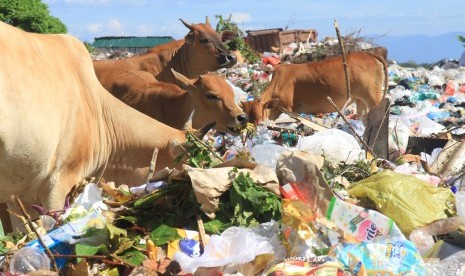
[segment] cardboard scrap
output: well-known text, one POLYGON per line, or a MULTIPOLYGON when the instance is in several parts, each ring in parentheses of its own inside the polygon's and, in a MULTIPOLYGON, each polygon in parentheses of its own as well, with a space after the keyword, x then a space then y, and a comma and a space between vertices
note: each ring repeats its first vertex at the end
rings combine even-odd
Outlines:
POLYGON ((363 135, 363 139, 376 155, 377 157, 385 159, 389 159, 388 143, 389 133, 388 122, 389 124, 389 112, 390 102, 388 98, 385 98, 374 108, 368 112, 367 116, 363 117, 363 123, 366 127, 363 135))
POLYGON ((465 166, 465 143, 462 141, 453 140, 449 140, 446 144, 443 149, 438 156, 431 166, 432 172, 445 178, 449 178, 462 173, 465 166))
MULTIPOLYGON (((220 196, 230 188, 233 180, 237 177, 237 173, 233 172, 232 171, 234 167, 211 168, 209 169, 194 168, 184 164, 183 168, 187 173, 191 180, 194 192, 201 209, 209 218, 215 218, 215 213, 218 208, 220 196)), ((258 165, 253 169, 238 169, 239 172, 250 173, 250 177, 259 185, 268 190, 278 195, 280 195, 278 178, 272 168, 262 165, 258 165)))

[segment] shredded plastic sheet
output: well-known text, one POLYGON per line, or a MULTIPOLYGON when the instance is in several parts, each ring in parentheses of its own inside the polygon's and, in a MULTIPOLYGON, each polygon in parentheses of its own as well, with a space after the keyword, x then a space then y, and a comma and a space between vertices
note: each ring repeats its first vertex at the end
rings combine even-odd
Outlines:
POLYGON ((404 275, 409 272, 409 275, 426 275, 423 260, 412 242, 401 238, 390 238, 380 237, 370 241, 359 243, 361 244, 339 244, 330 251, 329 256, 334 258, 341 263, 355 275, 404 275))
POLYGON ((410 175, 406 175, 395 173, 389 170, 386 170, 356 183, 349 187, 348 192, 353 196, 359 199, 368 199, 375 204, 377 210, 394 220, 404 234, 408 236, 413 229, 424 226, 434 221, 455 215, 455 200, 454 195, 449 188, 433 187, 429 183, 410 175))

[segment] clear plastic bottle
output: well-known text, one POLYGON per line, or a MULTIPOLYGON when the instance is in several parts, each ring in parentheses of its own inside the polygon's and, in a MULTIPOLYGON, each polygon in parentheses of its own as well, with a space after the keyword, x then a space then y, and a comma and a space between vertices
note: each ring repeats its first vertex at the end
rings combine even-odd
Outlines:
POLYGON ((50 267, 50 260, 47 255, 38 248, 34 247, 23 247, 16 252, 13 256, 10 263, 10 272, 16 274, 25 274, 34 271, 43 269, 44 270, 48 270, 50 267))

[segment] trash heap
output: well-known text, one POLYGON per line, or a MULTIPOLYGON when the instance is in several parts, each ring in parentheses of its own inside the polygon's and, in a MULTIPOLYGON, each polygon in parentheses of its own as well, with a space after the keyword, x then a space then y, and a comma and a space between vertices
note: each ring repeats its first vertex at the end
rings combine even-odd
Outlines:
MULTIPOLYGON (((26 235, 19 233, 2 236, 3 269, 12 275, 47 273, 56 266, 61 275, 381 275, 460 275, 465 273, 465 191, 464 185, 465 159, 464 132, 465 68, 445 69, 436 67, 431 70, 405 68, 395 64, 389 66, 390 90, 379 110, 372 110, 364 122, 354 119, 352 106, 345 110, 345 120, 338 114, 314 115, 286 113, 274 121, 267 121, 257 126, 249 125, 237 137, 212 131, 202 140, 188 134, 190 146, 177 160, 181 165, 178 169, 168 168, 150 174, 146 184, 115 187, 113 183, 100 179, 85 179, 70 197, 70 207, 59 216, 44 212, 34 223, 41 238, 32 232, 26 235), (374 130, 379 139, 368 138, 374 130)), ((225 72, 237 95, 236 101, 251 99, 269 80, 274 65, 263 63, 230 69, 225 72)))

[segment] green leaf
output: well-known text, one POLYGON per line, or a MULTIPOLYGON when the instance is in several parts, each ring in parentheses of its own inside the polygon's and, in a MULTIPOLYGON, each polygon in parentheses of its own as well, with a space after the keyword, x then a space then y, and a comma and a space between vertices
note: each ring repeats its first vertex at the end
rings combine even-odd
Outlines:
MULTIPOLYGON (((94 246, 83 244, 77 243, 75 246, 75 254, 78 255, 86 255, 91 256, 95 255, 100 252, 100 253, 104 254, 108 253, 108 248, 103 244, 98 246, 94 246)), ((80 262, 81 258, 78 258, 77 262, 80 262)))
MULTIPOLYGON (((120 226, 122 225, 126 225, 133 226, 138 224, 138 218, 135 216, 121 216, 116 219, 115 220, 115 224, 120 226)), ((123 228, 125 228, 124 226, 123 228)))
POLYGON ((118 247, 114 252, 114 254, 119 255, 127 250, 132 247, 133 247, 135 241, 131 239, 125 239, 119 243, 118 247))
POLYGON ((220 213, 217 213, 215 219, 205 222, 204 220, 204 228, 206 233, 215 234, 220 234, 228 228, 232 226, 231 220, 226 217, 220 213))
POLYGON ((109 238, 112 239, 115 237, 119 237, 122 236, 126 237, 127 235, 127 230, 125 229, 119 228, 111 224, 107 223, 106 226, 108 230, 109 234, 109 238))
POLYGON ((99 275, 110 276, 119 276, 120 274, 118 268, 114 267, 116 268, 109 268, 102 271, 101 271, 99 275))
POLYGON ((169 191, 168 187, 163 188, 153 193, 143 197, 137 200, 134 204, 134 208, 139 209, 144 209, 152 207, 155 201, 161 197, 167 194, 167 191, 169 191))
POLYGON ((132 248, 124 252, 124 254, 120 256, 120 258, 132 265, 137 266, 141 265, 143 261, 144 261, 146 257, 143 253, 136 249, 137 248, 132 247, 132 248))
POLYGON ((150 235, 150 239, 156 244, 154 245, 160 246, 162 245, 182 238, 178 233, 176 229, 168 226, 164 224, 162 224, 151 232, 150 235))

